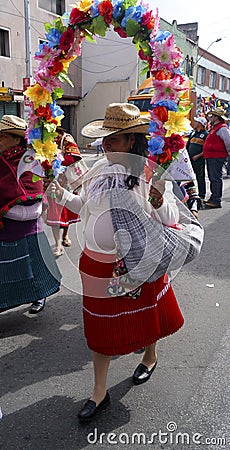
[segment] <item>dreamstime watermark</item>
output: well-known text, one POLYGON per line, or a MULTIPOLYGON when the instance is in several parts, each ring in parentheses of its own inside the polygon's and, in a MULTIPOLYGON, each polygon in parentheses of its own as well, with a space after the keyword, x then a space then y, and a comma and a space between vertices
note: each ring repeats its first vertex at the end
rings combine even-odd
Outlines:
POLYGON ((127 445, 132 445, 134 444, 147 446, 157 444, 182 445, 216 445, 219 449, 222 447, 224 448, 227 444, 225 437, 207 437, 198 432, 189 433, 179 431, 176 422, 172 421, 167 423, 165 430, 160 429, 151 433, 147 434, 143 432, 128 433, 124 432, 120 433, 113 432, 107 433, 101 432, 99 433, 97 428, 93 428, 95 429, 87 435, 87 442, 92 445, 97 444, 103 444, 116 445, 120 444, 127 445))

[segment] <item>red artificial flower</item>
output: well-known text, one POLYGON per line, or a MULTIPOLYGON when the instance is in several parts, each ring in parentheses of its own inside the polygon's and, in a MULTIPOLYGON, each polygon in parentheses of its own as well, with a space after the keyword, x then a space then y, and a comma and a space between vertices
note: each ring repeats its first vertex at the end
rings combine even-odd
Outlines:
POLYGON ((68 28, 61 36, 60 41, 60 49, 64 51, 68 51, 73 43, 74 41, 74 32, 72 28, 68 28))
POLYGON ((63 65, 61 61, 59 60, 61 59, 55 58, 53 66, 50 68, 50 72, 51 76, 55 76, 61 72, 62 72, 63 68, 63 65))
POLYGON ((107 25, 110 25, 112 21, 112 16, 113 6, 110 0, 103 0, 98 6, 98 10, 100 15, 103 16, 104 20, 107 25))
POLYGON ((178 134, 173 133, 170 137, 166 137, 165 140, 165 147, 170 149, 172 153, 173 152, 177 152, 185 147, 185 142, 183 138, 183 137, 178 134))
POLYGON ((120 27, 116 27, 118 28, 114 28, 114 31, 118 33, 121 38, 127 38, 127 33, 120 27))
POLYGON ((51 169, 52 167, 52 166, 47 159, 41 162, 42 168, 46 171, 51 169))
POLYGON ((153 71, 152 74, 153 78, 160 81, 168 79, 170 79, 172 74, 170 73, 172 72, 166 72, 163 70, 159 70, 157 71, 153 71))
POLYGON ((143 14, 141 24, 142 26, 146 26, 149 30, 152 30, 154 26, 154 19, 153 12, 151 11, 147 11, 147 12, 143 14))
POLYGON ((149 59, 149 58, 144 52, 142 48, 141 48, 138 53, 139 58, 142 60, 148 61, 149 59))
POLYGON ((73 8, 70 14, 70 23, 71 25, 75 25, 84 21, 87 17, 85 12, 83 11, 81 11, 77 8, 73 8))
POLYGON ((50 120, 52 116, 52 112, 50 107, 48 103, 45 107, 44 107, 40 105, 36 110, 36 115, 39 117, 44 118, 48 121, 50 120))
POLYGON ((154 108, 154 113, 161 122, 167 122, 168 118, 168 111, 166 107, 164 106, 158 106, 154 108))
POLYGON ((158 160, 159 164, 163 164, 167 162, 168 161, 172 160, 172 153, 170 149, 168 148, 164 149, 163 148, 163 153, 162 153, 158 155, 156 156, 158 156, 158 160))

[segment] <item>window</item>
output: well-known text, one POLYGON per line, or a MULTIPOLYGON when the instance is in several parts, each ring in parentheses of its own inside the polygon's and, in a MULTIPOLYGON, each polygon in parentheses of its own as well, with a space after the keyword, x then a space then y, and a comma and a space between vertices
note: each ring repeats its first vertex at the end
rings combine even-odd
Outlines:
POLYGON ((5 57, 10 57, 10 42, 9 31, 5 29, 1 28, 0 29, 0 56, 5 57))
POLYGON ((225 89, 225 77, 221 75, 220 74, 219 85, 219 90, 224 91, 225 89))
POLYGON ((210 71, 209 86, 211 88, 215 89, 216 87, 216 72, 212 71, 210 71))
POLYGON ((40 8, 44 9, 58 15, 63 15, 65 11, 65 0, 38 0, 38 4, 40 8))
POLYGON ((230 92, 230 79, 227 79, 227 92, 230 92))
POLYGON ((206 69, 204 67, 200 66, 198 66, 197 82, 198 84, 205 85, 205 81, 206 69))

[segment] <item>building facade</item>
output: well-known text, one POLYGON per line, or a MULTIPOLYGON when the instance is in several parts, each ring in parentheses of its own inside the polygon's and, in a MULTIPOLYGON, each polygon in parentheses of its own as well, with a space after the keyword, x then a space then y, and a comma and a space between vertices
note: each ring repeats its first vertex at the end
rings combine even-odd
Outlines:
MULTIPOLYGON (((70 64, 69 76, 73 83, 73 88, 68 83, 63 83, 64 95, 58 102, 65 114, 62 124, 77 140, 80 147, 84 147, 87 142, 80 134, 81 128, 90 120, 103 117, 105 108, 108 103, 126 101, 129 96, 142 82, 143 78, 139 76, 140 70, 136 49, 130 38, 122 39, 111 28, 104 38, 99 37, 95 44, 84 41, 82 48, 82 55, 70 64)), ((1 2, 0 29, 0 118, 4 114, 16 114, 26 118, 28 113, 28 107, 23 96, 23 92, 29 83, 33 82, 33 73, 37 66, 37 62, 33 57, 38 50, 40 45, 46 40, 45 22, 51 22, 68 10, 72 8, 72 0, 15 0, 10 2, 1 2)), ((185 57, 184 64, 184 71, 189 77, 193 85, 191 100, 193 104, 192 116, 202 112, 203 105, 212 99, 223 102, 228 105, 230 101, 230 65, 204 50, 198 47, 197 23, 178 25, 175 20, 170 24, 161 18, 161 30, 167 30, 174 34, 176 44, 180 47, 185 57)))

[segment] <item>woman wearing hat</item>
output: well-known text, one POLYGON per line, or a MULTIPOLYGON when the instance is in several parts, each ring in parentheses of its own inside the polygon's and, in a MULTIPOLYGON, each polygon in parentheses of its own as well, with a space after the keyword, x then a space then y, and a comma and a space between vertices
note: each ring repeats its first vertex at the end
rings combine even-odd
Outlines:
MULTIPOLYGON (((160 222, 168 226, 173 226, 178 220, 178 210, 172 191, 171 182, 157 181, 150 189, 143 176, 144 166, 147 155, 147 141, 145 136, 148 132, 149 124, 147 119, 141 118, 139 109, 134 105, 123 103, 114 103, 107 107, 104 119, 92 122, 85 126, 82 131, 83 136, 91 138, 102 137, 105 157, 96 163, 84 178, 81 194, 77 197, 64 190, 56 181, 51 185, 59 202, 75 212, 85 211, 86 222, 85 227, 85 247, 80 259, 80 270, 83 287, 83 309, 84 331, 88 346, 92 350, 95 381, 92 395, 80 411, 78 415, 80 421, 87 421, 109 404, 110 398, 106 388, 107 375, 111 356, 127 354, 145 347, 143 357, 133 374, 133 384, 142 384, 150 378, 157 364, 156 345, 157 340, 175 332, 183 325, 183 319, 167 275, 162 276, 153 282, 134 283, 127 275, 127 271, 122 256, 116 254, 116 237, 114 231, 117 226, 117 234, 122 234, 125 245, 129 246, 130 233, 129 224, 134 223, 138 214, 138 207, 147 212, 156 223, 160 222), (119 212, 124 223, 118 227, 119 212), (114 200, 119 207, 113 206, 114 200), (129 213, 125 222, 125 213, 129 213)), ((135 244, 132 250, 135 254, 135 244)))
POLYGON ((22 119, 13 115, 4 115, 0 121, 0 238, 0 312, 25 304, 33 302, 29 311, 33 314, 39 313, 45 307, 45 299, 59 290, 61 276, 52 253, 47 239, 42 229, 42 215, 43 185, 41 177, 42 173, 41 167, 34 157, 34 150, 26 148, 25 132, 28 124, 22 119))
POLYGON ((223 185, 223 167, 224 163, 230 154, 230 131, 227 122, 229 120, 225 114, 225 111, 221 108, 217 108, 212 110, 207 114, 211 127, 209 134, 206 139, 203 148, 203 153, 206 160, 209 182, 210 180, 210 186, 211 196, 205 203, 205 208, 210 209, 221 208, 221 204, 223 185))

